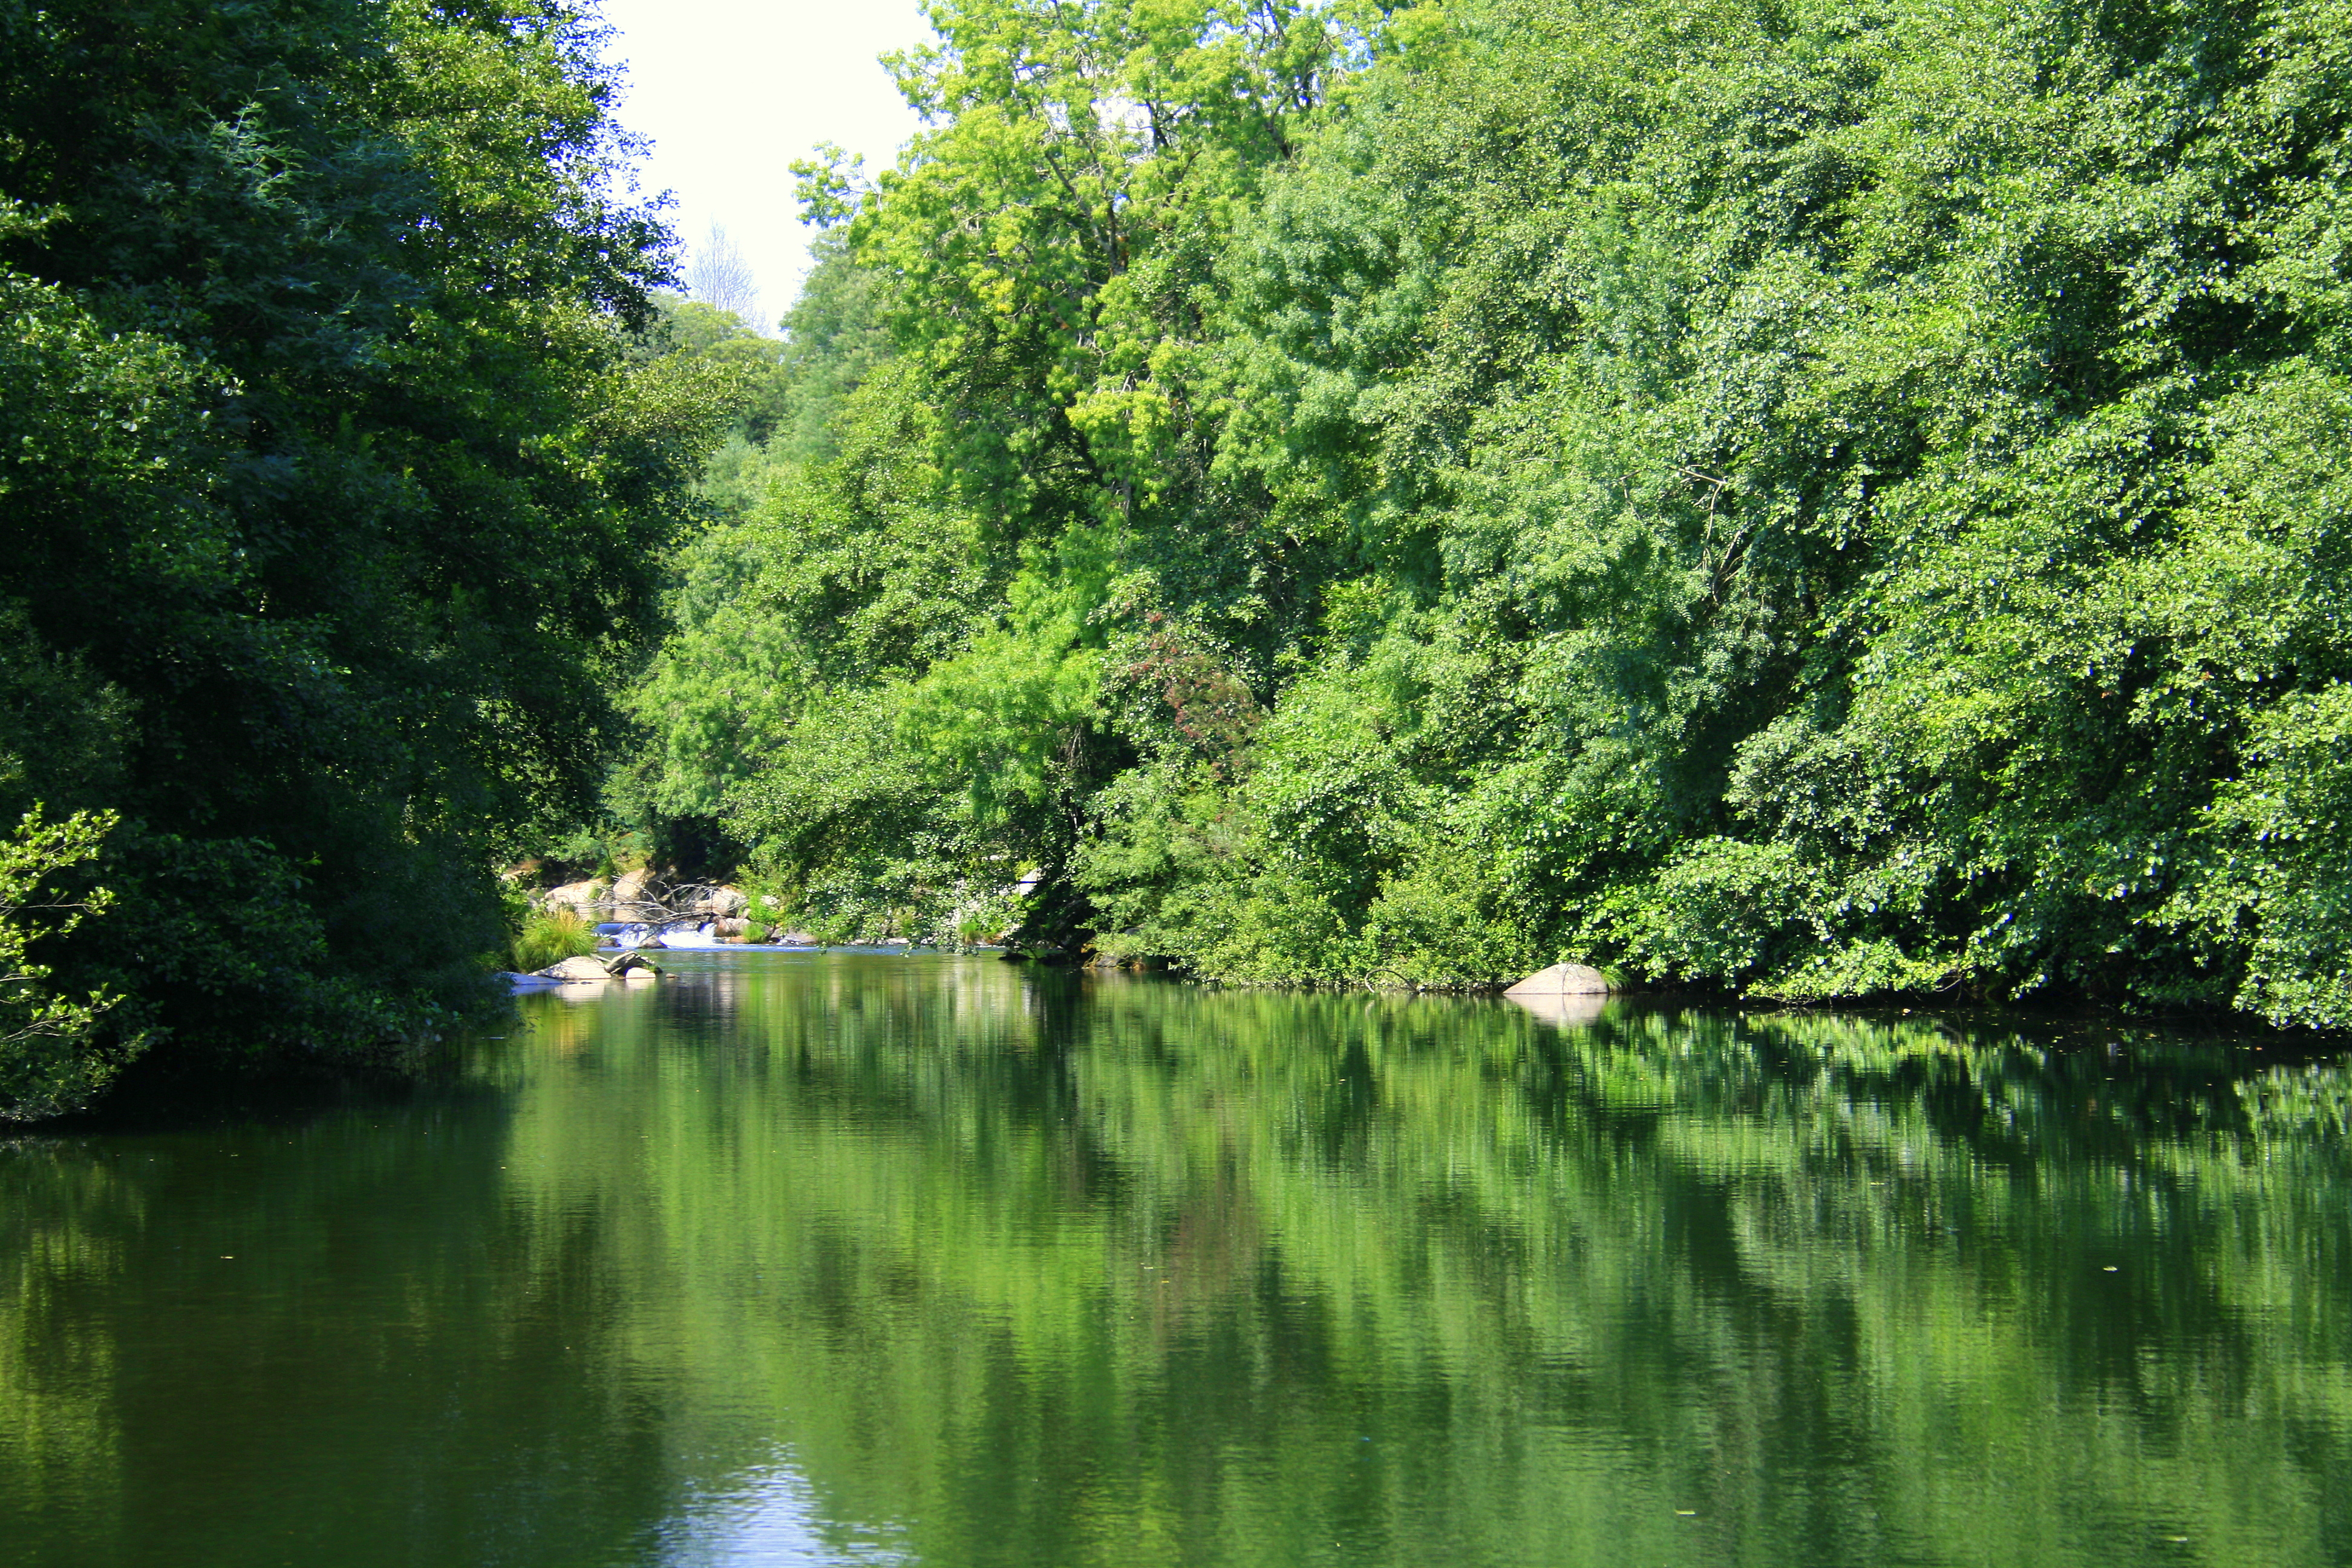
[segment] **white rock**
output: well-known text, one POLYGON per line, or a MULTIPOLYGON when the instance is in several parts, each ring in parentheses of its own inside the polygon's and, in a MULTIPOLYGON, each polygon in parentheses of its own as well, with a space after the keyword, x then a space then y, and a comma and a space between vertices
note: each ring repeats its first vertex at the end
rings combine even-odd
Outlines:
POLYGON ((541 896, 540 903, 548 908, 571 908, 576 910, 584 910, 597 907, 605 901, 606 885, 599 880, 591 879, 562 885, 541 896))
POLYGON ((1563 963, 1555 964, 1528 976, 1508 988, 1504 994, 1513 997, 1542 995, 1605 995, 1615 990, 1607 976, 1598 970, 1583 964, 1563 963))
POLYGON ((1614 988, 1601 972, 1582 964, 1559 963, 1532 974, 1507 990, 1505 995, 1515 1004, 1546 1022, 1560 1027, 1576 1027, 1592 1023, 1601 1016, 1614 988))

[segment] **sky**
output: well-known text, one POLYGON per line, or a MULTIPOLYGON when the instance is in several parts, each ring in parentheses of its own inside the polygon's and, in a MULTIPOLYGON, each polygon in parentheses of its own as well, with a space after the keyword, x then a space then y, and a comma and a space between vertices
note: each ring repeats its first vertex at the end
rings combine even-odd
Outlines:
POLYGON ((602 15, 617 34, 606 54, 627 67, 627 87, 618 119, 655 144, 638 179, 646 195, 668 190, 677 197, 667 219, 690 247, 702 244, 713 221, 721 224, 759 278, 761 312, 770 325, 790 303, 809 264, 805 247, 814 235, 798 225, 789 164, 825 140, 865 155, 869 172, 887 166, 919 125, 876 60, 879 53, 925 40, 930 35, 913 0, 604 0, 602 15))

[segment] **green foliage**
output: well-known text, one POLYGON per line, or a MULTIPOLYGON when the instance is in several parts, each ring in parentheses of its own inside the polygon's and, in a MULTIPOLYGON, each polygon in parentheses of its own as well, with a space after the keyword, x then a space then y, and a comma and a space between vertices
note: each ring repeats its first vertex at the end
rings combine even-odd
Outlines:
POLYGON ((608 698, 657 622, 660 551, 698 516, 689 484, 732 387, 723 368, 641 352, 670 241, 648 213, 615 203, 610 179, 632 151, 606 117, 614 91, 590 18, 564 3, 478 9, 304 0, 289 6, 0 6, 0 500, 14 524, 0 582, 0 806, 119 811, 97 875, 142 912, 131 942, 90 926, 47 950, 60 984, 125 997, 99 1030, 112 1050, 142 1035, 190 1058, 334 1059, 421 1037, 485 994, 472 955, 495 946, 501 927, 488 864, 593 800, 623 726, 608 698))
POLYGON ((797 300, 783 319, 784 342, 779 362, 779 394, 772 432, 766 437, 768 448, 780 460, 797 462, 821 460, 839 454, 833 423, 844 402, 890 358, 890 342, 883 323, 890 290, 887 274, 859 265, 843 233, 821 234, 810 248, 814 260, 797 300))
POLYGON ((528 974, 566 958, 594 953, 599 939, 595 930, 572 909, 531 909, 522 913, 519 925, 509 944, 507 955, 512 971, 528 974))
POLYGON ((637 357, 708 376, 725 388, 734 416, 725 439, 704 463, 698 490, 720 518, 739 521, 755 510, 793 466, 838 455, 833 422, 844 400, 889 357, 882 320, 887 282, 879 273, 858 265, 838 233, 818 237, 814 264, 797 301, 782 321, 782 337, 768 338, 730 311, 667 291, 653 297, 659 320, 636 348, 637 357))
POLYGON ((55 970, 28 957, 29 943, 42 936, 67 936, 88 918, 108 912, 114 896, 103 887, 36 902, 44 882, 59 873, 94 861, 118 820, 110 814, 76 813, 59 823, 45 823, 37 806, 0 845, 0 1115, 11 1119, 36 1118, 81 1104, 106 1083, 138 1043, 135 1037, 111 1051, 96 1047, 100 1018, 121 1000, 101 990, 73 996, 49 984, 55 970))
POLYGON ((2341 4, 2076 10, 1492 1, 1360 18, 1348 10, 1004 3, 941 9, 939 44, 898 62, 903 87, 934 126, 870 186, 843 165, 803 169, 811 208, 843 222, 898 358, 841 403, 834 429, 896 432, 887 453, 848 437, 772 516, 824 514, 824 550, 894 573, 906 518, 929 518, 936 592, 859 594, 843 647, 894 650, 850 675, 781 679, 831 658, 833 621, 794 584, 803 559, 755 527, 709 542, 749 583, 711 645, 747 652, 676 673, 664 734, 679 788, 810 885, 941 900, 1038 873, 1031 919, 1223 978, 1484 984, 1561 955, 1620 963, 1639 978, 1808 1000, 1934 991, 2242 1008, 2284 1023, 2352 1024, 2342 808, 2352 363, 2343 262, 2352 202, 2341 4), (731 690, 739 664, 777 704, 744 723, 685 687, 731 690), (818 751, 787 740, 814 712, 835 727, 818 751), (869 839, 845 826, 868 806, 894 826, 869 839))

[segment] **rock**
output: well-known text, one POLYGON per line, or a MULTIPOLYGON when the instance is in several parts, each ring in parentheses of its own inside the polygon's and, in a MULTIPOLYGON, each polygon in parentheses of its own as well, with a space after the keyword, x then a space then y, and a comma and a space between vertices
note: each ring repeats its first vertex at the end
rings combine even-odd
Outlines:
POLYGON ((648 890, 654 879, 654 872, 648 868, 642 868, 624 874, 614 881, 612 890, 612 900, 617 904, 633 904, 648 901, 648 890))
POLYGON ((814 947, 821 944, 814 934, 797 931, 784 931, 775 934, 772 940, 781 945, 814 947))
POLYGON ((748 926, 744 920, 738 918, 721 918, 712 922, 712 935, 719 940, 739 942, 745 940, 748 926))
POLYGON ((1504 994, 1516 998, 1524 995, 1606 995, 1616 989, 1601 971, 1570 962, 1552 965, 1527 977, 1507 989, 1504 994))
POLYGON ((604 963, 604 972, 608 977, 628 979, 650 979, 658 977, 662 972, 649 961, 642 957, 634 950, 617 955, 604 963))
POLYGON ((1531 975, 1505 991, 1505 997, 1543 1020, 1560 1027, 1574 1027, 1592 1023, 1600 1017, 1614 987, 1605 974, 1589 966, 1573 963, 1558 963, 1531 975))
POLYGON ((541 903, 548 909, 567 908, 583 911, 599 907, 605 901, 606 885, 599 880, 591 879, 563 885, 550 890, 541 897, 541 903))
POLYGON ((535 973, 537 976, 563 982, 601 981, 610 976, 604 963, 593 957, 576 956, 563 959, 535 973))
POLYGON ((749 899, 740 889, 720 886, 709 889, 704 897, 694 904, 688 912, 727 918, 741 917, 749 909, 749 899))

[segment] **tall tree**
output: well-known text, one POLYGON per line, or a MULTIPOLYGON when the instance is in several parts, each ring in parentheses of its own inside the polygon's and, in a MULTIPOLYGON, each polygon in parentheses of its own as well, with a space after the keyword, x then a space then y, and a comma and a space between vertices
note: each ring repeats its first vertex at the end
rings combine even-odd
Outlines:
POLYGON ((488 856, 533 824, 575 814, 594 791, 614 728, 606 694, 656 623, 659 551, 691 514, 688 484, 719 403, 709 375, 626 352, 670 263, 669 237, 651 215, 610 195, 630 148, 608 118, 614 89, 590 15, 568 4, 308 0, 233 8, 139 0, 56 9, 0 2, 0 439, 11 547, 0 561, 0 608, 11 639, 0 808, 107 806, 122 816, 94 873, 119 895, 119 911, 49 945, 58 983, 127 995, 109 1020, 177 1054, 341 1056, 421 1039, 477 991, 471 956, 499 944, 488 856))
POLYGON ((723 226, 714 220, 702 242, 692 249, 682 275, 688 292, 695 300, 732 315, 755 332, 764 324, 759 310, 761 290, 754 271, 740 247, 723 226))

